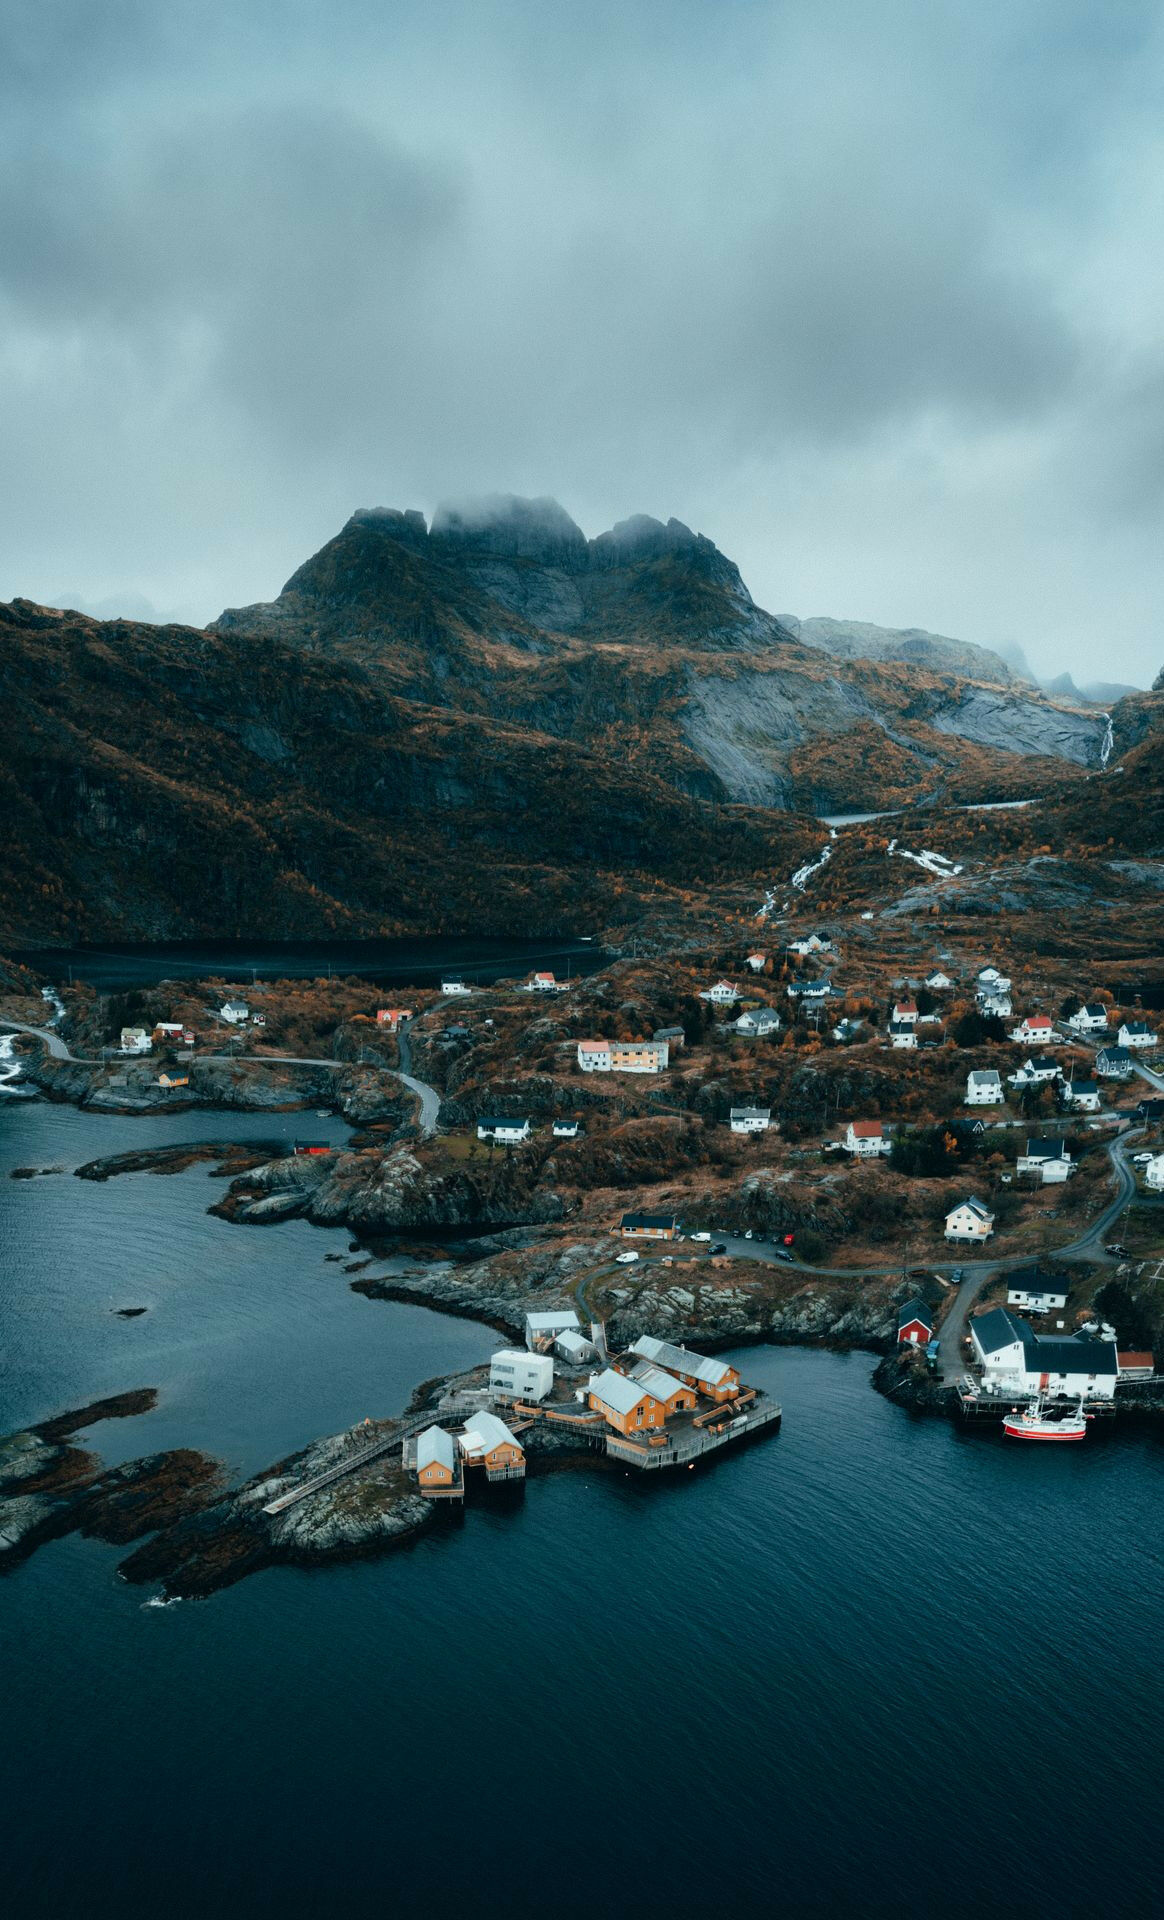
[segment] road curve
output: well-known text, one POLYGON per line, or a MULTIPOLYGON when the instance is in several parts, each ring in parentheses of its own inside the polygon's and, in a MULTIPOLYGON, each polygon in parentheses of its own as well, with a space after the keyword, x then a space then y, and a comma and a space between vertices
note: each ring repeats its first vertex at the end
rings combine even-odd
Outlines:
POLYGON ((77 1059, 60 1036, 50 1029, 5 1019, 0 1021, 0 1028, 26 1034, 39 1039, 44 1043, 53 1058, 68 1061, 77 1059))

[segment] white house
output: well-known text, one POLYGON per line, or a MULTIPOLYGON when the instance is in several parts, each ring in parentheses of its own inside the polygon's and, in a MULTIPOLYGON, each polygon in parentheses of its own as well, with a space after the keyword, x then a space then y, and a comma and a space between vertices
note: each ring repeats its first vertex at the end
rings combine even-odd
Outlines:
POLYGON ((1042 1276, 1035 1267, 1013 1271, 1008 1277, 1007 1304, 1035 1312, 1042 1313, 1065 1308, 1070 1284, 1066 1275, 1042 1276))
POLYGON ((1101 1103, 1099 1086, 1095 1080, 1065 1080, 1059 1090, 1060 1097, 1065 1104, 1078 1111, 1085 1112, 1099 1112, 1101 1103))
POLYGON ((1152 1156, 1143 1170, 1145 1186, 1153 1191, 1164 1191, 1164 1153, 1159 1153, 1152 1156))
POLYGON ((1018 1087, 1047 1083, 1056 1080, 1061 1074, 1061 1067, 1054 1060, 1028 1058, 1016 1072, 1008 1076, 1009 1083, 1018 1087))
POLYGON ((445 996, 469 996, 472 991, 470 985, 460 978, 454 977, 441 980, 440 993, 445 996))
POLYGON ((773 1009, 765 1007, 745 1011, 733 1024, 735 1031, 746 1037, 763 1037, 778 1032, 781 1026, 780 1015, 773 1009))
POLYGON ((890 1023, 889 1032, 892 1047, 901 1050, 916 1050, 920 1041, 914 1024, 894 1020, 890 1023))
POLYGON ((876 1157, 890 1152, 892 1143, 885 1133, 880 1120, 857 1120, 848 1123, 842 1144, 845 1151, 860 1157, 876 1157))
POLYGON ((831 950, 832 943, 828 936, 820 933, 813 933, 789 944, 788 951, 800 957, 807 957, 814 954, 831 950))
POLYGON ((554 1138, 574 1139, 578 1137, 580 1130, 580 1122, 576 1119, 572 1120, 560 1119, 553 1122, 552 1133, 554 1138))
POLYGON ((733 1107, 730 1111, 730 1128, 733 1133, 742 1134, 750 1134, 768 1130, 770 1123, 770 1110, 756 1107, 733 1107))
POLYGON ((976 1069, 969 1072, 967 1079, 966 1104, 974 1106, 1002 1104, 1006 1098, 1000 1076, 996 1069, 976 1069))
POLYGON ((895 1003, 891 1016, 893 1023, 915 1025, 919 1017, 917 1004, 914 1000, 910 999, 895 1003))
POLYGON ((534 972, 527 986, 530 991, 555 993, 561 990, 565 990, 564 985, 560 988, 553 972, 534 972))
POLYGON ((993 1236, 994 1216, 982 1202, 974 1197, 969 1197, 946 1214, 945 1224, 945 1239, 952 1241, 984 1241, 993 1236))
POLYGON ((531 1122, 528 1117, 513 1119, 501 1117, 482 1117, 477 1124, 477 1138, 481 1140, 492 1139, 496 1144, 511 1145, 525 1144, 531 1137, 532 1131, 531 1122))
POLYGON ((541 1310, 527 1313, 525 1317, 525 1336, 527 1347, 532 1351, 545 1342, 553 1342, 558 1334, 566 1331, 577 1332, 579 1328, 578 1314, 572 1309, 564 1308, 552 1310, 541 1310))
POLYGON ((1071 1151, 1061 1139, 1041 1137, 1027 1139, 1025 1152, 1016 1159, 1016 1171, 1020 1174, 1037 1174, 1042 1184, 1059 1184, 1065 1182, 1073 1170, 1071 1151))
POLYGON ((831 982, 826 976, 817 980, 804 982, 793 981, 789 983, 786 990, 789 997, 810 1002, 819 1002, 828 998, 831 991, 831 982))
POLYGON ((657 1073, 666 1068, 669 1062, 669 1041, 654 1038, 650 1040, 633 1041, 580 1040, 577 1044, 577 1060, 582 1071, 650 1073, 657 1073))
POLYGON ((551 1390, 554 1376, 554 1363, 549 1354, 504 1348, 491 1356, 489 1384, 491 1393, 538 1402, 544 1399, 551 1390))
POLYGON ((249 1006, 241 1000, 227 1000, 219 1010, 220 1018, 230 1024, 245 1024, 250 1016, 249 1006))
POLYGON ((1024 1045, 1041 1045, 1048 1044, 1055 1038, 1055 1030, 1051 1017, 1044 1015, 1027 1015, 1018 1025, 1010 1031, 1009 1037, 1012 1042, 1024 1045))
POLYGON ((1004 992, 979 994, 978 1003, 979 1012, 985 1017, 1009 1018, 1013 1011, 1011 996, 1004 992))
POLYGON ((1112 1399, 1118 1374, 1118 1358, 1115 1340, 1082 1333, 1067 1335, 1037 1335, 1021 1317, 1001 1307, 971 1319, 968 1327, 975 1355, 982 1370, 983 1386, 988 1392, 1061 1395, 1082 1400, 1112 1399))
POLYGON ((933 991, 947 991, 953 988, 954 980, 940 969, 932 972, 926 977, 925 985, 933 991))
POLYGON ((152 1049, 152 1037, 146 1029, 139 1027, 122 1027, 120 1034, 120 1052, 127 1054, 148 1054, 152 1049))
POLYGON ((1106 1031, 1108 1024, 1108 1011, 1106 1005, 1097 1002, 1080 1007, 1077 1011, 1068 1017, 1067 1023, 1075 1032, 1083 1034, 1106 1031))
POLYGON ((763 971, 767 960, 766 954, 761 952, 753 952, 746 957, 746 963, 752 972, 759 973, 763 971))
POLYGON ((1119 1045, 1128 1049, 1153 1049, 1157 1046, 1158 1037, 1145 1020, 1121 1023, 1117 1037, 1119 1045))
POLYGON ((734 1005, 739 998, 739 991, 731 982, 722 979, 710 988, 700 992, 699 998, 713 1005, 734 1005))
POLYGON ((471 1463, 484 1463, 488 1479, 503 1479, 525 1477, 524 1449, 520 1440, 498 1416, 488 1411, 483 1410, 474 1414, 457 1438, 463 1455, 471 1463), (495 1451, 499 1448, 504 1450, 499 1457, 495 1451), (498 1463, 491 1466, 491 1457, 498 1463))
POLYGON ((978 972, 976 986, 978 993, 1007 993, 1011 986, 1011 978, 1003 975, 994 965, 988 965, 978 972))

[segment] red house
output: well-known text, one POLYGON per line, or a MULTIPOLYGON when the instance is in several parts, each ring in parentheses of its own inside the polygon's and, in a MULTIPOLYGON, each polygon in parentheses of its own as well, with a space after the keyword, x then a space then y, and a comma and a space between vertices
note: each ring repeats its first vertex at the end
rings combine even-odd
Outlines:
POLYGON ((933 1336, 933 1316, 921 1298, 913 1298, 899 1310, 897 1325, 897 1340, 899 1344, 927 1345, 933 1336))

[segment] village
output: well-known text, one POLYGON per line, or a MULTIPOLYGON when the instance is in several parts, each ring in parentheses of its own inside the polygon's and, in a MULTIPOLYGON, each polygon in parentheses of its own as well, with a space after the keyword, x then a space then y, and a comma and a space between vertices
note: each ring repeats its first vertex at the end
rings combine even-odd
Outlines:
MULTIPOLYGON (((798 1303, 827 1331, 813 1305, 877 1277, 912 1307, 911 1356, 968 1413, 1060 1389, 1099 1409, 1154 1368, 1148 1339, 1126 1337, 1094 1302, 1116 1261, 1141 1263, 1159 1249, 1164 1187, 1164 1085, 1157 1027, 1136 996, 1022 960, 937 943, 919 966, 909 928, 898 944, 855 923, 702 954, 610 958, 582 976, 484 981, 456 972, 381 1002, 361 979, 165 984, 141 996, 71 998, 65 1032, 91 1058, 100 1099, 220 1100, 224 1073, 241 1098, 261 1073, 265 1105, 353 1114, 351 1147, 293 1135, 286 1159, 319 1163, 310 1184, 233 1185, 228 1218, 276 1218, 309 1205, 316 1181, 346 1193, 390 1170, 404 1185, 381 1231, 435 1261, 453 1239, 458 1262, 529 1290, 532 1308, 553 1312, 539 1269, 569 1272, 573 1301, 560 1328, 527 1327, 528 1363, 503 1349, 487 1379, 409 1442, 416 1473, 444 1499, 474 1471, 522 1473, 523 1436, 552 1430, 636 1468, 682 1464, 780 1418, 734 1378, 730 1421, 679 1359, 707 1326, 721 1345, 733 1322, 720 1305, 748 1290, 750 1322, 787 1326, 798 1303), (1032 1332, 1029 1301, 998 1292, 1009 1270, 1051 1271, 1062 1253, 1077 1283, 1069 1322, 1032 1332), (964 1271, 947 1261, 971 1262, 976 1296, 954 1341, 948 1317, 964 1271), (662 1302, 666 1355, 637 1351, 662 1302)), ((42 1060, 40 1085, 70 1069, 42 1060)))

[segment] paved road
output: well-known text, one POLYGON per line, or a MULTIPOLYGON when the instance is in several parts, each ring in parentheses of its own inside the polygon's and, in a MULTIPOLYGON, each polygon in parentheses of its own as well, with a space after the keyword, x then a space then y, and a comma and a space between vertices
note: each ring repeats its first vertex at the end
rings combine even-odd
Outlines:
POLYGON ((399 1078, 420 1098, 419 1122, 422 1133, 427 1137, 435 1133, 440 1109, 440 1096, 432 1086, 413 1076, 410 1034, 410 1022, 403 1022, 400 1027, 397 1035, 400 1060, 399 1078))
POLYGON ((0 1026, 7 1030, 28 1034, 43 1041, 52 1057, 68 1061, 76 1059, 62 1038, 49 1028, 40 1027, 5 1019, 0 1022, 0 1026))
MULTIPOLYGON (((420 1100, 419 1124, 423 1135, 430 1136, 435 1132, 440 1108, 440 1096, 436 1089, 404 1070, 412 1064, 406 1037, 402 1030, 400 1037, 402 1070, 396 1075, 420 1100)), ((228 1062, 234 1060, 266 1061, 328 1069, 350 1067, 354 1062, 330 1058, 297 1056, 269 1053, 202 1054, 195 1057, 206 1062, 228 1062)), ((73 1054, 62 1037, 51 1029, 8 1020, 0 1020, 0 1028, 25 1033, 41 1040, 53 1058, 85 1064, 103 1064, 99 1061, 89 1061, 73 1054)), ((125 1056, 126 1059, 146 1056, 125 1056)))

